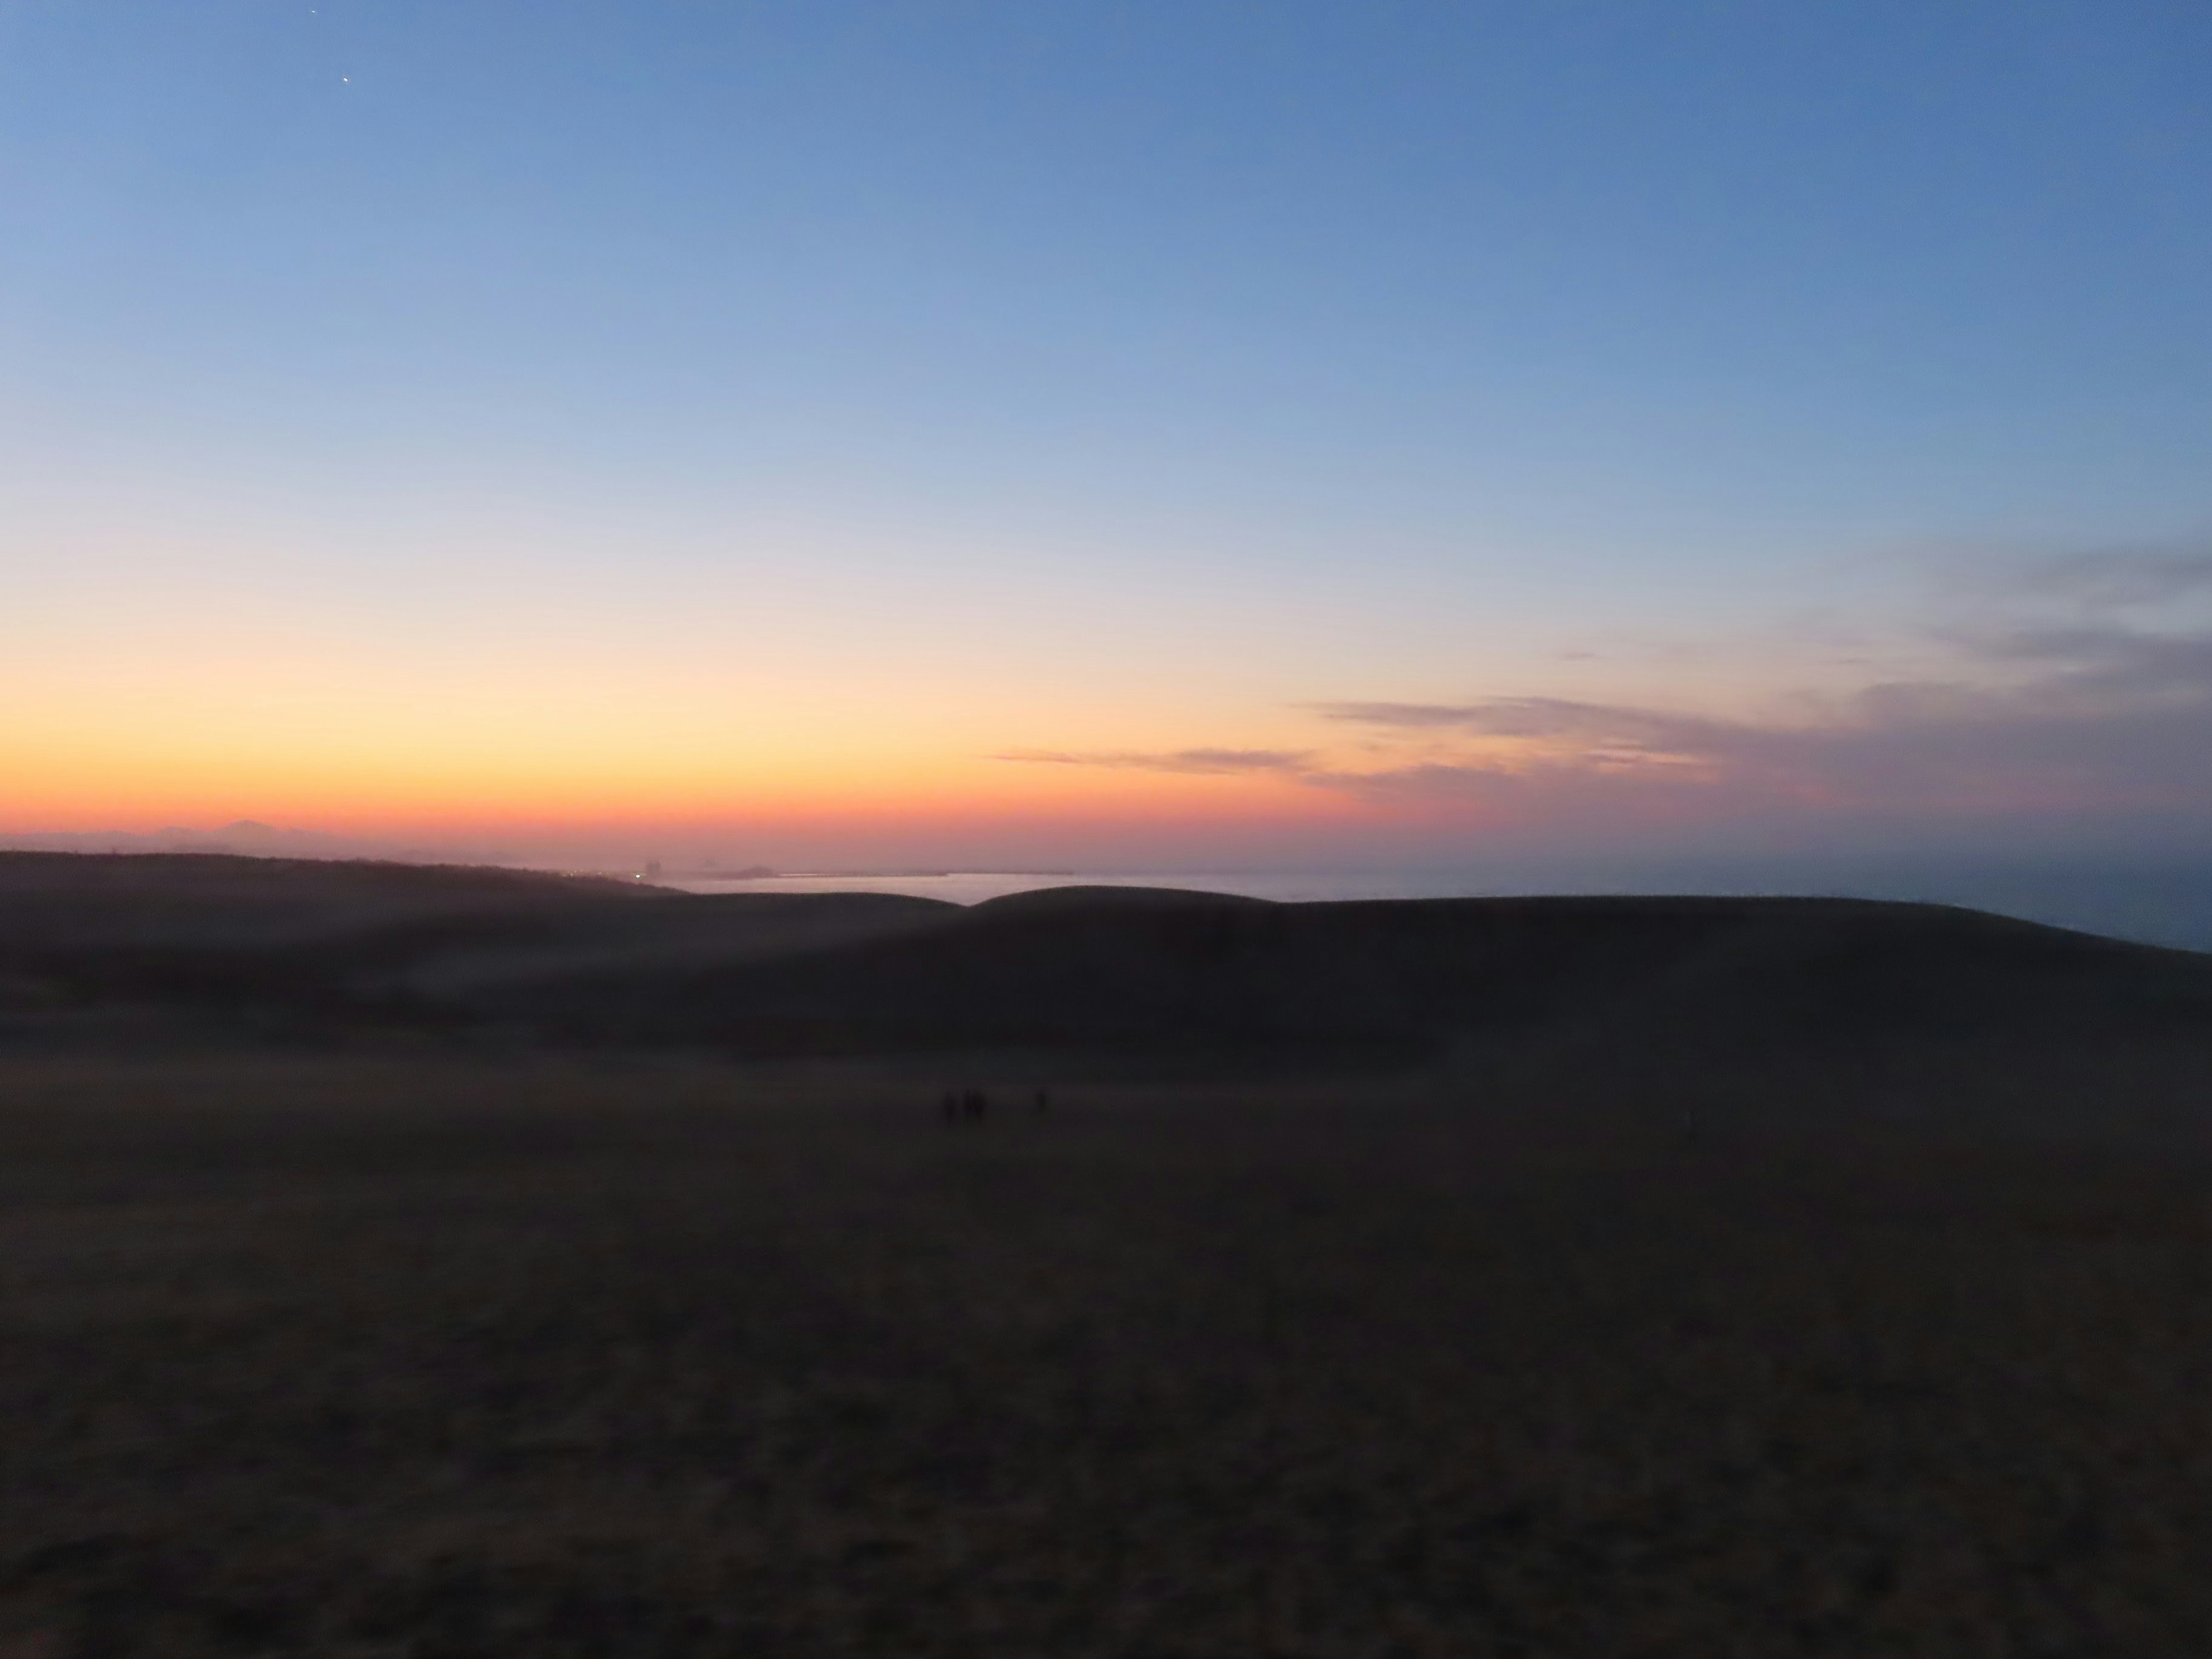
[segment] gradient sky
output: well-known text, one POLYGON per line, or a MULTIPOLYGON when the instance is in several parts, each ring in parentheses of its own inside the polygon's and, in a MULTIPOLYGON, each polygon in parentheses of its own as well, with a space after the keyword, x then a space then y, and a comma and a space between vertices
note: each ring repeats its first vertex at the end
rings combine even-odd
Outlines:
POLYGON ((2172 848, 2212 827, 2212 21, 2189 3, 1133 3, 0 0, 0 833, 138 830, 252 818, 348 837, 561 857, 1144 866, 1442 864, 1520 849, 2172 848))

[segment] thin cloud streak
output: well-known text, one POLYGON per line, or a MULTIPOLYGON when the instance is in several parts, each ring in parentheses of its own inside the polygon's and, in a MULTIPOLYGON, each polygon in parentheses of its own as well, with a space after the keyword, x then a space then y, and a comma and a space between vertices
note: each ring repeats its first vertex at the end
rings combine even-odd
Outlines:
POLYGON ((1310 758, 1310 751, 1195 748, 1162 753, 1135 751, 1076 752, 1026 749, 1003 751, 988 757, 999 761, 1112 769, 1200 775, 1231 775, 1268 772, 1301 774, 1310 758))
POLYGON ((1169 756, 1052 756, 1069 763, 1196 772, 1268 769, 1391 812, 1492 830, 1632 838, 1656 825, 1839 826, 1880 822, 1899 834, 1974 821, 1994 826, 2097 823, 2115 832, 2212 824, 2212 624, 2194 601, 2212 595, 2212 554, 2194 550, 2093 552, 2043 562, 1988 594, 1976 623, 1936 632, 1957 664, 1952 674, 1878 683, 1844 695, 1795 696, 1774 717, 1728 719, 1643 704, 1500 696, 1451 702, 1339 701, 1303 705, 1326 726, 1359 734, 1338 759, 1322 751, 1188 750, 1169 756))
POLYGON ((2023 568, 2016 563, 1951 582, 1954 593, 1971 600, 2048 602, 2072 606, 2088 613, 2102 613, 2142 605, 2167 603, 2212 591, 2212 546, 2187 542, 2183 544, 2091 549, 2042 559, 2023 568))
POLYGON ((1453 705, 1349 702, 1322 706, 1322 718, 1388 733, 1538 740, 1562 748, 1524 758, 1425 757, 1398 767, 1309 775, 1313 781, 1374 798, 1527 801, 1549 794, 1563 805, 1593 793, 1649 800, 1707 797, 1711 806, 1740 811, 1762 805, 1923 811, 2178 810, 2212 812, 2212 640, 2078 627, 1990 638, 1979 649, 1985 663, 2029 665, 2034 672, 2013 684, 1931 681, 1881 684, 1814 708, 1814 718, 1792 724, 1723 720, 1654 708, 1531 698, 1498 698, 1453 705))

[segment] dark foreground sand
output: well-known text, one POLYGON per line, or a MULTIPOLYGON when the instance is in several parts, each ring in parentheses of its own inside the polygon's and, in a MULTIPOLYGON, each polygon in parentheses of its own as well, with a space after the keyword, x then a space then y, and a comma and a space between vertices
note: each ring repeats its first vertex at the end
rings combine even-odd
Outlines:
POLYGON ((2206 1073, 2187 1054, 1993 1067, 1987 1054, 1852 1076, 1700 1077, 1660 1091, 1589 1076, 1210 1089, 1062 1083, 1046 1118, 1000 1108, 982 1125, 938 1121, 935 1077, 613 1062, 252 1057, 0 1062, 0 1656, 1237 1656, 2189 1655, 2212 1651, 2212 1164, 2191 1112, 2206 1073))

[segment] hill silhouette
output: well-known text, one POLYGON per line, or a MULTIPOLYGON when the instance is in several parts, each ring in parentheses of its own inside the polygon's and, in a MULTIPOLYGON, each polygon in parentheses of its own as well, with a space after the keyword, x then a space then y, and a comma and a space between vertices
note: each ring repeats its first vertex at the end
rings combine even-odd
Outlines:
POLYGON ((2212 1029, 2212 959, 1940 906, 1812 898, 1571 897, 1285 903, 1170 890, 1070 887, 1024 894, 973 906, 871 894, 695 896, 633 883, 507 871, 222 857, 0 854, 0 1006, 15 1042, 63 1042, 131 1020, 211 1038, 495 1033, 528 1043, 713 1050, 738 1055, 864 1055, 951 1050, 1345 1054, 1412 1064, 1504 1035, 1692 1032, 1744 1042, 2212 1029))

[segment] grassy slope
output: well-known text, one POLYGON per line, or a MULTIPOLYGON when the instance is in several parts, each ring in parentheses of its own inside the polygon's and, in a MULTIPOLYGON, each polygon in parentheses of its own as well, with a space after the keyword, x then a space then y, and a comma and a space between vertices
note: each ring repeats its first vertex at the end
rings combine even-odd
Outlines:
MULTIPOLYGON (((2212 1425, 2201 1381, 2212 1354, 2212 1174, 2201 1121, 2160 1148, 1826 1123, 1685 1133, 1624 1074, 1471 1091, 1061 1091, 1049 1116, 939 1124, 933 1079, 689 1068, 235 1059, 138 1067, 81 1060, 0 1069, 0 1652, 180 1659, 220 1655, 1143 1656, 1449 1656, 2167 1655, 2212 1649, 2212 1425)), ((1983 1078, 2030 1116, 2082 1124, 2106 1110, 2113 1073, 1983 1078)), ((1702 1085, 1768 1099, 1833 1083, 1743 1069, 1702 1085)))

